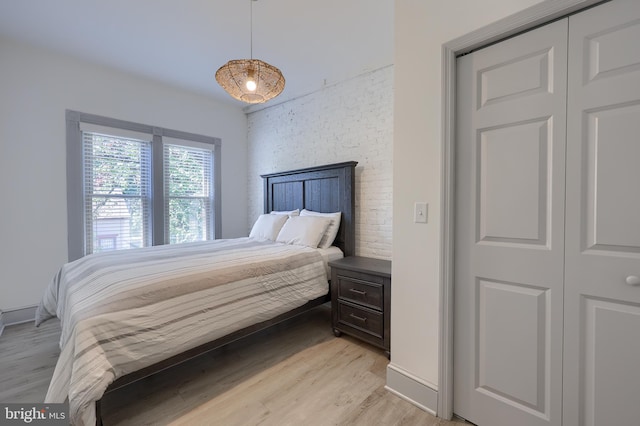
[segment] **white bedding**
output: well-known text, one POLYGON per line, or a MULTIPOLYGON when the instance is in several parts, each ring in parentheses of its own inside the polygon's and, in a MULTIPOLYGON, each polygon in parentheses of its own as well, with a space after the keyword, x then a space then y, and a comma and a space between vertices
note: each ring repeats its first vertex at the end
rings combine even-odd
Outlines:
POLYGON ((108 386, 117 378, 256 323, 270 319, 327 293, 327 261, 342 256, 342 251, 333 248, 321 250, 244 238, 178 245, 172 245, 91 255, 63 266, 45 292, 36 316, 36 325, 55 315, 61 319, 62 331, 60 343, 61 353, 45 401, 51 403, 69 401, 71 423, 79 425, 95 425, 95 401, 99 400, 108 386))
POLYGON ((344 257, 344 254, 341 249, 335 246, 331 246, 328 248, 318 248, 317 250, 322 256, 325 263, 325 268, 327 275, 327 280, 330 281, 331 277, 331 269, 328 264, 331 261, 337 260, 344 257))

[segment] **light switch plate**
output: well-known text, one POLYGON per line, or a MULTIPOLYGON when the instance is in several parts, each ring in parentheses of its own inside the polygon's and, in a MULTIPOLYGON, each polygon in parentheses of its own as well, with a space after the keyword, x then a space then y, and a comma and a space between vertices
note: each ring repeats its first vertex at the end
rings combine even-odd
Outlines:
POLYGON ((417 223, 427 223, 428 219, 428 204, 425 202, 417 202, 415 203, 414 212, 414 222, 417 223))

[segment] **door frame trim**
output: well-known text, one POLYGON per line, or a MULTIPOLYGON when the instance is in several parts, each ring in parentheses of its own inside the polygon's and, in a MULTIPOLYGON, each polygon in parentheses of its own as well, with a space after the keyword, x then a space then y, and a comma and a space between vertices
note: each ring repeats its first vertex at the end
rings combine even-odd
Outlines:
POLYGON ((456 69, 456 57, 523 32, 548 23, 562 17, 604 2, 603 0, 545 0, 540 3, 474 31, 443 44, 442 49, 442 91, 441 186, 441 214, 442 220, 440 236, 441 244, 440 280, 439 349, 438 390, 437 415, 442 418, 451 419, 453 412, 453 337, 454 303, 453 293, 454 279, 454 226, 455 198, 454 185, 455 181, 456 69))

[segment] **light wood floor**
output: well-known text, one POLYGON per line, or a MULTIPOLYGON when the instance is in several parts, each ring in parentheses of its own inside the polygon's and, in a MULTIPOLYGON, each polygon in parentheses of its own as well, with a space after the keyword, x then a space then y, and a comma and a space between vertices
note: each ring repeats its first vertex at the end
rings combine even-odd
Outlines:
MULTIPOLYGON (((449 422, 436 418, 385 390, 387 359, 382 351, 347 336, 336 338, 331 333, 329 308, 321 306, 295 320, 208 354, 106 395, 103 400, 104 425, 368 425, 464 425, 464 422, 449 422)), ((42 402, 58 356, 59 322, 51 320, 36 329, 31 323, 7 327, 0 339, 0 402, 42 402)))

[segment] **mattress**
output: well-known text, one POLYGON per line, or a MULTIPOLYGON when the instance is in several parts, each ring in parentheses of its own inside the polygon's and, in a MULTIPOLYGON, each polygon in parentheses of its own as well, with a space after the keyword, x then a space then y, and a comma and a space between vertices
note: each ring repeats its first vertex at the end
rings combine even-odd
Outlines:
POLYGON ((62 329, 60 342, 61 352, 45 401, 51 403, 69 401, 71 422, 80 425, 95 424, 95 403, 115 379, 246 327, 269 319, 300 306, 328 292, 327 261, 343 254, 332 249, 321 250, 245 238, 240 238, 94 254, 64 265, 47 288, 36 314, 36 325, 55 315, 60 318, 62 329))

